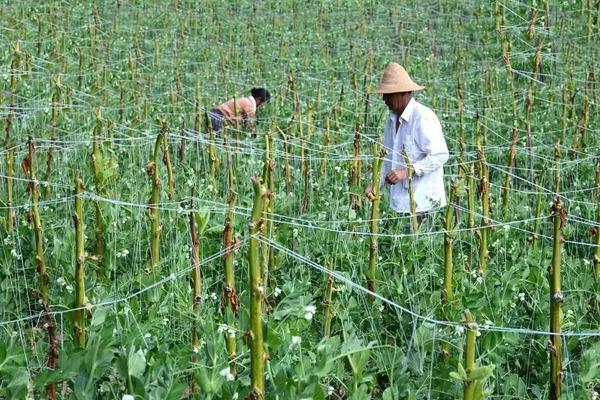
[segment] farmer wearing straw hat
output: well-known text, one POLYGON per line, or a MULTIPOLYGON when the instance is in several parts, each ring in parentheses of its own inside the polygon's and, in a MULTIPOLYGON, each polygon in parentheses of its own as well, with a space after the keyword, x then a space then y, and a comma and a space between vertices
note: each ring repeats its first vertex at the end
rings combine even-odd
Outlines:
MULTIPOLYGON (((379 87, 376 92, 383 95, 383 99, 390 111, 385 129, 384 146, 388 153, 384 161, 380 185, 390 185, 390 207, 399 213, 406 214, 410 213, 410 205, 408 187, 408 170, 401 150, 405 149, 413 171, 413 194, 416 204, 416 211, 421 217, 437 206, 446 206, 446 199, 443 178, 443 166, 448 159, 449 153, 438 118, 432 110, 416 101, 412 96, 412 92, 424 89, 416 84, 401 65, 391 62, 385 70, 379 87)), ((370 186, 367 193, 372 191, 370 186)))

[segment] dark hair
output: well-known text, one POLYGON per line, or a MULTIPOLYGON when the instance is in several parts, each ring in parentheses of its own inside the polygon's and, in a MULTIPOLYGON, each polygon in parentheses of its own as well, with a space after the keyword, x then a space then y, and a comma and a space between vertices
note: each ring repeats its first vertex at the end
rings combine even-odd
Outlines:
POLYGON ((269 101, 271 97, 270 93, 265 89, 263 88, 252 88, 251 90, 251 94, 254 98, 258 98, 265 102, 265 103, 269 101))

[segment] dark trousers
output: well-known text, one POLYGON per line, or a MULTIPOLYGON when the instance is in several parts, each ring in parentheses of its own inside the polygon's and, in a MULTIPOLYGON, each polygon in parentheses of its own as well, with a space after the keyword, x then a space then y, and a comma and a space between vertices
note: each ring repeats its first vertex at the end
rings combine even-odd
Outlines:
POLYGON ((211 128, 213 132, 218 133, 221 131, 221 127, 225 118, 224 114, 218 109, 214 108, 207 113, 207 128, 211 128))

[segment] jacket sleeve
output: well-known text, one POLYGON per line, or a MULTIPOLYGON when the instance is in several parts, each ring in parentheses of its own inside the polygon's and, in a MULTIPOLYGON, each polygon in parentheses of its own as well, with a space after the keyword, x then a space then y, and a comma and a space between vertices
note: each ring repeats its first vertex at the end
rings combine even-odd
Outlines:
POLYGON ((415 174, 418 176, 428 174, 442 167, 447 161, 449 157, 449 153, 446 142, 443 135, 441 125, 436 115, 432 113, 422 117, 418 128, 419 130, 415 138, 415 143, 426 156, 413 164, 415 174))

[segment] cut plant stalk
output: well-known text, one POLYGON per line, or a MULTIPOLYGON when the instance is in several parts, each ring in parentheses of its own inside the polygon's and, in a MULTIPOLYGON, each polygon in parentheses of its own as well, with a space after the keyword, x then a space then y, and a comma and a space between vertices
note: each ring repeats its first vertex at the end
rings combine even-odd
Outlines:
POLYGON ((329 148, 330 138, 330 124, 329 119, 326 115, 324 118, 323 145, 323 151, 319 170, 321 179, 321 184, 324 184, 323 180, 326 175, 329 148))
POLYGON ((561 246, 563 241, 562 230, 567 218, 567 214, 560 197, 560 148, 558 143, 555 148, 556 167, 555 184, 555 191, 556 195, 554 201, 551 211, 551 215, 553 219, 553 245, 552 262, 549 270, 550 292, 550 329, 551 335, 548 342, 548 350, 550 354, 550 391, 549 396, 550 400, 561 400, 563 370, 562 367, 562 339, 560 335, 562 327, 562 312, 561 307, 564 297, 561 291, 561 246))
POLYGON ((414 198, 413 185, 413 177, 414 171, 412 163, 406 151, 405 147, 402 148, 402 154, 407 171, 407 175, 409 198, 410 215, 411 223, 411 233, 416 234, 419 228, 419 224, 416 212, 417 205, 414 198))
MULTIPOLYGON (((35 147, 32 136, 27 142, 28 148, 28 153, 21 165, 22 169, 28 175, 29 181, 27 192, 31 195, 31 199, 30 219, 33 224, 35 243, 35 264, 39 279, 39 284, 38 295, 46 323, 45 324, 47 330, 49 343, 47 365, 48 369, 53 370, 56 368, 59 354, 58 345, 58 339, 54 326, 54 322, 50 311, 49 298, 49 290, 50 278, 47 269, 44 252, 44 241, 42 229, 41 219, 39 211, 39 201, 40 197, 39 184, 36 178, 35 147)), ((48 398, 53 400, 57 398, 56 388, 56 384, 49 384, 46 388, 46 393, 48 398)))
POLYGON ((86 310, 82 308, 86 305, 85 284, 85 265, 86 261, 85 246, 85 228, 84 217, 83 182, 78 176, 75 181, 75 211, 73 215, 75 230, 75 257, 76 261, 75 274, 75 306, 77 309, 74 316, 75 336, 76 341, 80 348, 84 348, 86 344, 86 310))
POLYGON ((249 250, 248 254, 249 260, 250 300, 250 329, 251 365, 251 391, 250 395, 252 399, 263 400, 265 393, 264 377, 265 367, 265 361, 268 356, 264 350, 262 318, 262 308, 265 292, 264 282, 262 281, 260 259, 260 246, 258 236, 262 236, 264 224, 262 218, 264 210, 265 199, 267 195, 267 190, 260 182, 259 178, 253 176, 252 181, 254 192, 254 202, 251 216, 249 250))
POLYGON ((372 170, 372 189, 370 193, 368 193, 368 198, 371 202, 370 239, 369 267, 368 276, 368 289, 375 294, 376 290, 378 254, 378 225, 380 206, 381 192, 381 172, 384 159, 387 153, 385 149, 380 149, 378 145, 374 145, 374 154, 378 155, 374 158, 372 170))

